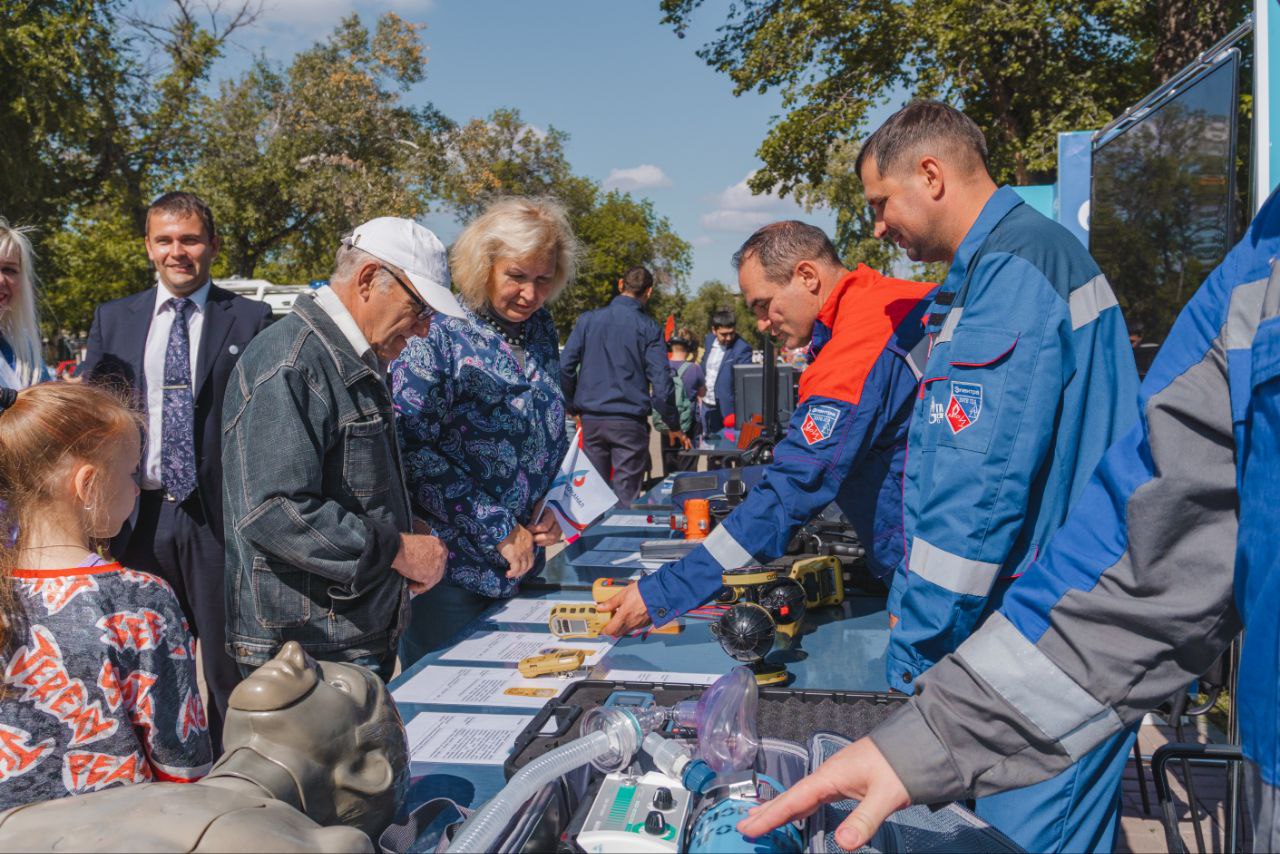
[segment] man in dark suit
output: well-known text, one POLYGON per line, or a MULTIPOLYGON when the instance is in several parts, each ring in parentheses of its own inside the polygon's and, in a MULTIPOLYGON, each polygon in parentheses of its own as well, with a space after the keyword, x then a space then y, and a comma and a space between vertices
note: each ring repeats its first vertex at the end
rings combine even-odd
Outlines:
POLYGON ((730 309, 722 308, 713 313, 711 320, 712 332, 706 336, 702 366, 705 376, 707 392, 703 400, 706 433, 714 433, 725 427, 738 426, 734 417, 734 366, 752 363, 752 346, 736 333, 736 314, 730 309))
POLYGON ((251 339, 271 321, 270 307, 212 286, 209 270, 220 246, 210 208, 190 193, 168 193, 156 199, 148 209, 145 246, 157 273, 157 287, 97 307, 81 375, 129 394, 146 415, 146 436, 140 470, 141 495, 135 517, 112 542, 112 554, 125 566, 157 575, 173 586, 193 635, 200 641, 201 661, 210 699, 207 711, 215 753, 221 750, 221 732, 228 697, 239 679, 239 669, 225 651, 224 545, 221 464, 221 414, 225 388, 234 364, 251 339))

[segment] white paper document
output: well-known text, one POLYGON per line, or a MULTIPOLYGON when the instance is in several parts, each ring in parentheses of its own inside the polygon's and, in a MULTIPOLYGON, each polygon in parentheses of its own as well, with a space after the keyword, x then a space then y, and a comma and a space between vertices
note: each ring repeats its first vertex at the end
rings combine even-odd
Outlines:
POLYGON ((612 645, 612 640, 562 640, 548 632, 480 631, 470 635, 441 655, 440 660, 516 663, 529 656, 568 649, 585 651, 587 655, 585 665, 590 666, 596 664, 612 645))
POLYGON ((658 522, 650 522, 647 514, 629 514, 617 513, 602 520, 598 523, 598 527, 658 527, 666 525, 666 521, 658 522))
POLYGON ((686 673, 662 671, 644 671, 611 669, 602 677, 613 681, 644 682, 659 684, 675 683, 708 685, 720 678, 721 674, 686 673))
POLYGON ((585 669, 570 677, 550 676, 528 679, 522 677, 518 671, 506 668, 458 667, 430 665, 419 672, 393 693, 396 701, 402 703, 473 706, 490 706, 537 709, 560 694, 569 685, 585 677, 585 669))
POLYGON ((479 714, 422 712, 414 717, 406 727, 412 762, 427 763, 493 765, 501 764, 509 754, 517 737, 534 717, 529 715, 479 714))
POLYGON ((489 620, 504 623, 523 623, 547 625, 550 617, 550 612, 554 606, 565 604, 582 604, 582 600, 548 599, 510 599, 498 610, 485 618, 489 620))

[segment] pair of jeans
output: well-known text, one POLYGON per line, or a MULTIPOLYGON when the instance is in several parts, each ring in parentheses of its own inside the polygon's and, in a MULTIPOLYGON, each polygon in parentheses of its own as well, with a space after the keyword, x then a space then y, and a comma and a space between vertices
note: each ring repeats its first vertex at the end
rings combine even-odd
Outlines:
MULTIPOLYGON (((365 655, 343 663, 359 665, 370 670, 385 683, 391 681, 392 677, 395 672, 396 655, 394 651, 381 655, 365 655)), ((242 678, 246 678, 257 669, 257 665, 238 663, 239 669, 242 678)))
POLYGON ((622 507, 630 506, 640 494, 644 473, 649 467, 649 427, 647 421, 624 418, 585 416, 581 417, 584 451, 594 467, 610 484, 622 507))
POLYGON ((411 602, 411 618, 400 639, 399 652, 402 670, 406 671, 427 654, 445 648, 459 632, 497 601, 443 580, 433 588, 414 597, 411 602))

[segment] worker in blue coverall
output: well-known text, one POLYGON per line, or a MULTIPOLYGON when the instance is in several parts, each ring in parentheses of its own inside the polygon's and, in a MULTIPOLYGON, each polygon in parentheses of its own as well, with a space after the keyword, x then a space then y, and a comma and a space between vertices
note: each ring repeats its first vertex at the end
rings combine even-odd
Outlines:
MULTIPOLYGON (((997 189, 986 170, 986 144, 978 127, 959 111, 938 102, 916 102, 895 114, 865 142, 857 164, 879 236, 902 247, 913 261, 951 262, 926 323, 928 354, 910 425, 904 485, 905 560, 896 571, 888 604, 892 628, 887 664, 889 686, 911 695, 918 677, 945 655, 954 651, 1001 602, 1010 586, 1059 528, 1107 447, 1136 421, 1138 379, 1124 320, 1108 283, 1083 245, 1064 228, 1036 212, 1008 187, 997 189)), ((1059 777, 1034 787, 979 800, 977 813, 1030 851, 1111 851, 1118 826, 1121 778, 1134 733, 1120 732, 1059 777)))
POLYGON ((1242 628, 1246 628, 1236 694, 1246 771, 1245 792, 1255 851, 1280 851, 1280 554, 1275 518, 1280 496, 1280 198, 1275 192, 1258 213, 1245 236, 1184 307, 1141 385, 1139 422, 1108 450, 1062 528, 982 628, 922 677, 924 688, 894 716, 739 825, 751 837, 810 813, 821 803, 856 797, 860 807, 837 829, 836 840, 847 850, 862 847, 888 815, 912 802, 930 804, 1006 790, 1047 778, 1134 722, 1208 669, 1242 628))
POLYGON ((604 633, 618 635, 647 624, 663 625, 720 592, 723 572, 782 556, 795 531, 835 500, 866 547, 870 570, 886 579, 902 558, 901 479, 906 426, 919 375, 910 355, 922 337, 922 322, 934 284, 890 279, 862 265, 847 271, 827 236, 819 228, 787 220, 767 226, 753 234, 734 257, 742 293, 762 329, 776 336, 789 348, 809 344, 813 361, 800 378, 800 404, 761 479, 734 511, 682 560, 668 564, 600 607, 614 614, 604 633))

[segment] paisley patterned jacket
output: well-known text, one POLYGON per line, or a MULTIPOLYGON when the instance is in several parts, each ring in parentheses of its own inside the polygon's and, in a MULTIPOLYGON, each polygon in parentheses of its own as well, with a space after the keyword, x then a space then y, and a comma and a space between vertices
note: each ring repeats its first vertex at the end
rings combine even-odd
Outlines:
MULTIPOLYGON (((417 516, 428 522, 449 548, 448 580, 466 589, 494 598, 514 597, 520 582, 504 577, 508 567, 496 548, 517 524, 529 525, 536 507, 553 482, 568 447, 564 401, 559 382, 558 336, 549 312, 542 308, 526 322, 526 362, 523 371, 509 345, 495 329, 469 311, 465 319, 436 316, 427 337, 412 340, 390 370, 407 483, 417 516)), ((541 572, 545 559, 540 548, 531 575, 541 572)))

